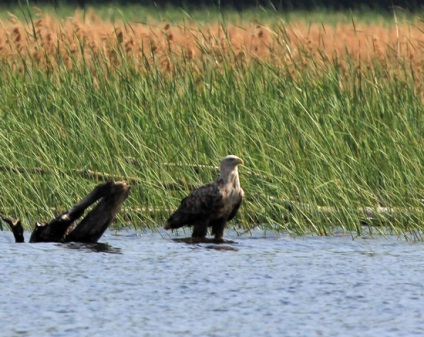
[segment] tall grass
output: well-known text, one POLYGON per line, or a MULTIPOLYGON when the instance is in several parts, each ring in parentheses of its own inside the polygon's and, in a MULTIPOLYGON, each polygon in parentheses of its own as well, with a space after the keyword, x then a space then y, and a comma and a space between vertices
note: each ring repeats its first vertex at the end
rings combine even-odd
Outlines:
MULTIPOLYGON (((310 22, 327 23, 332 24, 351 23, 353 18, 359 22, 371 24, 380 23, 387 25, 393 24, 395 19, 389 7, 386 11, 379 10, 361 9, 346 11, 335 11, 318 8, 312 11, 291 10, 287 11, 271 6, 247 9, 240 11, 227 7, 221 8, 217 6, 213 6, 194 8, 182 8, 170 6, 145 6, 134 4, 128 4, 124 6, 118 6, 114 4, 98 4, 94 7, 87 6, 84 10, 62 2, 57 6, 43 4, 41 8, 45 14, 63 19, 69 17, 75 16, 76 13, 84 19, 89 19, 94 16, 109 22, 116 22, 123 21, 134 23, 146 23, 163 22, 178 23, 184 21, 193 21, 199 23, 216 23, 223 19, 227 22, 235 23, 246 22, 267 22, 282 19, 288 22, 297 22, 303 20, 310 22)), ((20 3, 3 6, 0 12, 0 19, 8 19, 8 13, 14 13, 20 20, 24 20, 30 15, 34 16, 41 10, 37 7, 30 7, 25 1, 20 3)), ((399 7, 393 7, 399 20, 412 22, 418 14, 399 7)))
POLYGON ((330 46, 324 39, 332 34, 318 31, 316 38, 292 33, 298 28, 277 23, 271 27, 245 25, 244 41, 237 44, 234 27, 223 24, 216 26, 151 26, 138 35, 135 27, 127 24, 113 25, 100 21, 89 27, 76 20, 62 21, 47 17, 24 24, 14 17, 0 44, 0 213, 25 219, 27 223, 50 218, 82 197, 97 181, 82 174, 85 169, 131 181, 132 191, 117 224, 124 226, 157 228, 191 188, 216 178, 218 161, 225 155, 231 153, 241 156, 247 164, 240 169, 241 181, 247 197, 236 222, 244 230, 259 225, 298 234, 312 233, 327 234, 340 229, 361 233, 365 207, 391 206, 396 210, 389 222, 384 216, 375 220, 398 234, 422 231, 423 218, 424 170, 423 54, 415 37, 394 50, 392 42, 382 44, 377 36, 366 40, 369 44, 361 50, 357 45, 344 43, 330 46), (184 49, 178 41, 191 41, 184 49), (100 29, 108 30, 102 36, 100 29))

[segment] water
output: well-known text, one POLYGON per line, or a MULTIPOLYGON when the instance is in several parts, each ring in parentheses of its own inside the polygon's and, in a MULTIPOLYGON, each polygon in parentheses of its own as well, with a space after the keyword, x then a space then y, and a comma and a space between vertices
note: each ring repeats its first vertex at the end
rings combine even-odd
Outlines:
POLYGON ((223 245, 205 244, 188 244, 174 241, 168 233, 137 233, 123 230, 118 237, 109 232, 100 241, 109 244, 96 246, 49 244, 15 244, 11 232, 0 232, 1 256, 0 287, 0 336, 156 336, 308 336, 422 336, 424 328, 423 244, 406 242, 393 237, 372 239, 357 238, 353 241, 351 236, 294 238, 257 231, 245 237, 237 237, 233 231, 226 236, 236 243, 223 245))

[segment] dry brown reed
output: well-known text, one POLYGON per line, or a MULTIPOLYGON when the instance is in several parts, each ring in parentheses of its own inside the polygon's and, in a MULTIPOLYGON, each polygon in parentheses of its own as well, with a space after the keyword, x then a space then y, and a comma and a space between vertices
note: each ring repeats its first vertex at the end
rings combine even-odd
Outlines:
POLYGON ((266 24, 256 23, 227 24, 175 24, 156 22, 150 24, 130 23, 113 23, 102 20, 92 12, 83 19, 77 12, 73 17, 61 20, 38 12, 33 24, 22 23, 12 13, 7 21, 0 22, 0 62, 12 64, 12 68, 18 71, 24 71, 23 61, 41 69, 53 70, 62 67, 70 70, 81 62, 93 66, 93 70, 103 67, 113 68, 126 61, 144 73, 153 67, 173 74, 176 66, 180 69, 189 63, 192 70, 200 70, 205 63, 219 66, 225 60, 227 65, 232 63, 245 65, 251 62, 268 62, 275 66, 291 69, 294 76, 302 69, 326 69, 327 65, 346 67, 347 62, 354 62, 359 70, 377 60, 390 70, 406 63, 414 70, 416 78, 424 78, 424 24, 418 21, 414 24, 396 23, 391 26, 381 23, 369 24, 359 23, 330 25, 323 23, 308 24, 302 21, 286 24, 282 21, 274 21, 266 24))

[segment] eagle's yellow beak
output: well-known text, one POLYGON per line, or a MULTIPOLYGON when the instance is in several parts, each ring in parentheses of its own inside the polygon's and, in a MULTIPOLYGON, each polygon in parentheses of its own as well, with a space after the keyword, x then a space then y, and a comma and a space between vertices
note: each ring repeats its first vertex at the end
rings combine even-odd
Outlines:
POLYGON ((244 165, 244 161, 240 158, 239 157, 237 163, 241 165, 244 165))

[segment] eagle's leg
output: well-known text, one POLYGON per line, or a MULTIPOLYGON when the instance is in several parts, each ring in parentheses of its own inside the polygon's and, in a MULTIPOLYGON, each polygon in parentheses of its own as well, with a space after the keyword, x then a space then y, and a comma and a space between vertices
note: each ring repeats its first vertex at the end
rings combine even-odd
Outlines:
POLYGON ((194 227, 192 234, 192 238, 205 238, 207 234, 208 226, 208 221, 200 221, 202 222, 195 223, 193 227, 194 227))
POLYGON ((214 222, 212 225, 212 235, 214 235, 216 240, 222 240, 224 236, 224 230, 226 226, 226 220, 224 219, 220 219, 215 221, 214 222))

